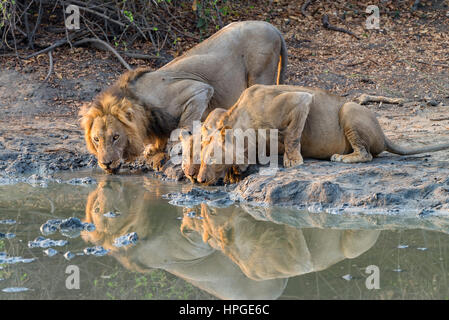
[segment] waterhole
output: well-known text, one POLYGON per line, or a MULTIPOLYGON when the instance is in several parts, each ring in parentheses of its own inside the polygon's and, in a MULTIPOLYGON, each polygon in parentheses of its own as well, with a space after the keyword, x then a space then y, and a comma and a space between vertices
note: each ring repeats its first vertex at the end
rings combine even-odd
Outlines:
POLYGON ((238 202, 226 188, 204 188, 161 180, 153 176, 125 174, 111 177, 91 170, 57 176, 50 179, 35 177, 2 182, 0 186, 0 299, 282 299, 449 299, 448 272, 449 265, 448 234, 449 226, 443 217, 400 213, 377 214, 360 212, 330 211, 258 206, 238 202))

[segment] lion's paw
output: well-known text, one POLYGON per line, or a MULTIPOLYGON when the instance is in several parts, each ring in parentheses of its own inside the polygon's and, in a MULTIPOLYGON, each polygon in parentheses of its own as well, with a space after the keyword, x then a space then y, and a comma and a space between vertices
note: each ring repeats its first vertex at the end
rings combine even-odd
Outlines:
POLYGON ((161 171, 164 165, 168 160, 169 159, 167 154, 162 152, 160 152, 158 153, 148 157, 147 160, 148 164, 152 167, 154 171, 161 171))
POLYGON ((294 159, 291 159, 284 155, 284 159, 283 161, 284 167, 289 168, 289 167, 293 167, 301 165, 304 163, 302 156, 300 155, 294 159))
POLYGON ((331 156, 330 160, 334 162, 343 162, 343 155, 337 154, 335 154, 331 156))

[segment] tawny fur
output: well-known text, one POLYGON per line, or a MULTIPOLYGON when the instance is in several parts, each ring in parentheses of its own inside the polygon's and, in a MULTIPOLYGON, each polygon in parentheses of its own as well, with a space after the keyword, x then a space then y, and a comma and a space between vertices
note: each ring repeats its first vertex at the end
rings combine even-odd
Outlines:
MULTIPOLYGON (((374 113, 366 108, 354 102, 348 102, 343 98, 320 89, 286 85, 278 86, 255 85, 243 92, 239 100, 221 119, 217 126, 217 132, 206 141, 201 152, 201 165, 197 177, 198 182, 209 184, 214 183, 220 178, 232 179, 232 174, 235 164, 214 164, 218 162, 224 163, 223 159, 215 159, 212 152, 215 147, 223 150, 223 156, 226 152, 224 145, 224 133, 226 128, 239 129, 279 129, 279 154, 283 154, 284 167, 290 167, 302 164, 304 158, 324 159, 347 163, 368 162, 383 151, 387 151, 403 155, 437 151, 449 148, 449 143, 421 148, 405 148, 395 144, 386 138, 374 113)), ((238 180, 238 174, 232 180, 238 180)))
MULTIPOLYGON (((269 23, 257 21, 249 21, 230 24, 209 38, 153 73, 150 69, 140 68, 126 73, 111 87, 97 97, 91 108, 100 110, 99 116, 113 106, 103 107, 115 103, 120 104, 117 109, 123 109, 121 105, 128 104, 135 104, 144 108, 144 112, 139 113, 144 119, 139 119, 140 123, 135 124, 140 130, 132 130, 135 136, 140 135, 136 141, 130 141, 131 150, 125 150, 123 160, 125 162, 130 161, 142 149, 141 142, 152 144, 147 149, 147 154, 152 157, 155 169, 161 169, 162 159, 167 159, 167 142, 171 131, 177 128, 191 129, 193 122, 203 120, 215 108, 228 108, 234 104, 243 90, 254 84, 269 84, 282 83, 287 63, 287 51, 284 39, 279 31, 269 23), (146 133, 139 127, 144 123, 148 129, 146 133), (162 152, 166 156, 160 156, 162 152)), ((88 106, 81 113, 84 132, 89 133, 89 123, 98 111, 87 112, 88 106)), ((89 151, 97 156, 97 150, 89 143, 91 136, 85 135, 89 151)))

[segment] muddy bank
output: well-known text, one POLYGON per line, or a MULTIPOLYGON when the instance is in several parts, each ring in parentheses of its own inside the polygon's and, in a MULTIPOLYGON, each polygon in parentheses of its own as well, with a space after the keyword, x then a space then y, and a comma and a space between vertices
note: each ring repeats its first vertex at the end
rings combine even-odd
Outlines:
MULTIPOLYGON (((233 200, 261 205, 276 205, 323 210, 330 209, 343 211, 349 208, 381 208, 387 211, 414 209, 424 213, 449 210, 449 151, 441 151, 436 153, 405 157, 385 153, 368 164, 344 164, 325 161, 308 160, 300 167, 288 169, 280 168, 275 176, 250 175, 238 184, 229 188, 233 200)), ((87 152, 76 114, 63 108, 54 112, 51 95, 47 97, 35 93, 49 89, 45 86, 34 87, 34 77, 15 74, 12 70, 0 73, 3 101, 1 106, 2 114, 0 121, 0 179, 3 183, 14 182, 17 177, 34 175, 32 179, 40 182, 39 178, 48 178, 58 171, 96 168, 96 159, 87 152), (13 91, 13 82, 9 82, 12 76, 21 81, 17 90, 13 91), (29 104, 25 98, 34 92, 34 102, 29 104), (9 97, 6 92, 12 92, 9 97)), ((429 106, 423 101, 410 99, 405 105, 373 105, 367 106, 375 111, 387 136, 397 142, 407 146, 420 146, 445 142, 449 137, 449 120, 434 121, 446 118, 449 108, 445 100, 438 106, 429 106)), ((163 174, 155 175, 162 179, 183 180, 180 168, 167 165, 163 174)), ((82 98, 88 100, 101 88, 93 80, 82 98)), ((126 167, 145 173, 148 168, 138 162, 126 167)), ((78 81, 65 82, 66 88, 76 88, 78 81)))
MULTIPOLYGON (((294 206, 300 209, 345 211, 349 208, 384 209, 383 213, 412 209, 424 214, 434 211, 449 211, 449 151, 441 151, 436 153, 405 157, 385 153, 371 163, 363 164, 343 164, 324 161, 307 160, 303 166, 286 170, 282 168, 273 176, 250 175, 237 185, 228 188, 232 200, 260 205, 294 206)), ((77 114, 81 105, 92 100, 95 95, 117 78, 121 72, 119 68, 113 68, 117 61, 88 58, 93 60, 80 67, 85 74, 60 79, 52 83, 42 83, 37 74, 32 70, 19 72, 12 69, 0 71, 0 184, 22 181, 14 178, 34 176, 32 180, 50 178, 54 173, 61 171, 96 168, 96 159, 87 152, 77 114), (86 72, 93 65, 102 65, 106 71, 86 72)), ((374 104, 366 106, 375 112, 386 135, 395 142, 408 146, 419 146, 447 142, 449 138, 449 102, 447 72, 444 68, 425 80, 422 86, 415 86, 413 91, 406 90, 402 93, 392 90, 385 92, 386 86, 396 90, 407 87, 410 77, 397 77, 394 87, 387 81, 374 85, 370 88, 361 88, 364 92, 405 98, 406 103, 402 105, 374 104), (438 87, 431 86, 437 80, 438 87)), ((358 87, 359 80, 349 71, 342 71, 337 78, 330 79, 337 88, 333 92, 345 94, 337 85, 358 87)), ((310 85, 327 88, 326 82, 329 78, 329 72, 315 70, 314 77, 322 82, 317 83, 308 78, 311 74, 304 73, 301 78, 310 85)), ((162 179, 183 180, 180 168, 167 165, 163 174, 155 175, 162 179)), ((289 65, 288 83, 297 83, 297 66, 292 58, 289 65)), ((148 169, 144 164, 138 162, 124 168, 136 170, 145 174, 148 169)), ((302 66, 307 65, 312 70, 317 67, 315 63, 305 61, 302 66)), ((355 98, 357 93, 347 95, 348 100, 355 98)), ((388 74, 388 69, 381 69, 379 73, 388 74)))
POLYGON ((395 209, 406 210, 418 210, 418 213, 426 214, 432 210, 449 210, 449 166, 447 161, 434 160, 431 155, 427 155, 411 157, 400 157, 386 153, 371 163, 365 164, 350 164, 333 163, 324 161, 306 160, 303 166, 289 169, 280 169, 275 176, 250 175, 238 184, 232 193, 235 198, 249 203, 289 206, 297 206, 320 212, 333 207, 332 213, 342 212, 349 208, 361 208, 365 209, 380 208, 394 212, 395 209))

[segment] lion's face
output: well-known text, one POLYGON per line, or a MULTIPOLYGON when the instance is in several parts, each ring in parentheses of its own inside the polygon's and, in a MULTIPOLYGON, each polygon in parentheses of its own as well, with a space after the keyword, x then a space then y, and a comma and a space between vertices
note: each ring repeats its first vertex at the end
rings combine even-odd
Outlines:
POLYGON ((228 170, 232 167, 232 163, 227 165, 225 162, 225 143, 223 140, 220 132, 216 132, 206 139, 202 145, 201 156, 201 164, 197 176, 197 182, 208 185, 215 184, 220 181, 224 179, 228 170))
POLYGON ((193 183, 194 183, 201 165, 194 162, 194 147, 193 149, 194 141, 194 136, 182 130, 179 137, 182 145, 182 169, 187 178, 193 183))
POLYGON ((99 166, 108 173, 117 173, 124 159, 123 155, 128 144, 128 140, 127 133, 123 124, 113 116, 107 114, 107 116, 95 118, 92 125, 90 137, 92 143, 96 151, 99 166))
POLYGON ((84 130, 84 134, 87 147, 90 152, 96 156, 99 166, 108 173, 117 173, 122 163, 131 161, 140 155, 144 149, 146 133, 143 107, 130 101, 124 97, 120 97, 109 92, 105 92, 97 97, 92 104, 84 106, 80 111, 81 119, 81 125, 84 130))

